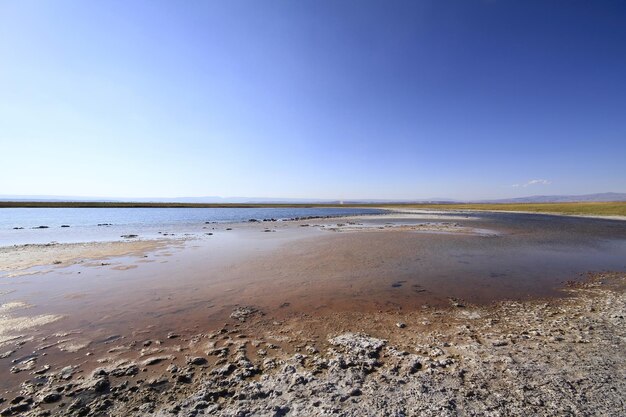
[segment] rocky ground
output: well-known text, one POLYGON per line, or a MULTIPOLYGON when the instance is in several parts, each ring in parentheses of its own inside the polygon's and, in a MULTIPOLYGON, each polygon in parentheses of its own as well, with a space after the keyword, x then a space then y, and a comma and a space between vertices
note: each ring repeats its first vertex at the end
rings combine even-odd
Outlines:
POLYGON ((464 305, 463 300, 451 300, 450 308, 425 307, 412 312, 382 311, 377 314, 344 313, 325 318, 302 315, 277 322, 253 307, 241 307, 232 312, 231 321, 216 331, 191 335, 171 333, 161 340, 133 340, 111 347, 106 354, 93 359, 94 366, 70 364, 57 368, 44 364, 45 357, 17 359, 14 371, 31 374, 14 395, 1 399, 0 415, 41 416, 185 416, 208 415, 231 416, 309 416, 318 415, 371 416, 542 415, 585 415, 626 416, 626 273, 605 273, 592 276, 584 283, 568 285, 568 297, 550 301, 505 302, 489 306, 464 305))

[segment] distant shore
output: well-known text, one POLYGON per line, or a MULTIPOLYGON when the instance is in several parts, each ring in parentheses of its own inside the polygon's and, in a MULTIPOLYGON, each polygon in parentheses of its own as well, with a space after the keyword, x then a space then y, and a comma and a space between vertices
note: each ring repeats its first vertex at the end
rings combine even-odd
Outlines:
POLYGON ((385 205, 380 207, 400 209, 421 209, 444 210, 477 211, 487 211, 510 212, 542 214, 585 216, 589 216, 611 218, 621 218, 626 219, 626 202, 576 202, 572 203, 504 203, 482 204, 478 203, 458 204, 417 204, 395 205, 385 205))
POLYGON ((266 204, 245 204, 235 203, 231 204, 217 203, 179 203, 139 202, 83 202, 61 201, 0 201, 0 208, 292 208, 343 207, 347 208, 364 207, 371 208, 396 209, 445 210, 480 211, 503 211, 561 215, 592 216, 619 219, 626 219, 626 202, 585 202, 563 203, 493 203, 487 204, 475 203, 456 204, 458 203, 416 204, 395 203, 381 204, 322 204, 318 203, 306 204, 290 204, 286 203, 266 204))

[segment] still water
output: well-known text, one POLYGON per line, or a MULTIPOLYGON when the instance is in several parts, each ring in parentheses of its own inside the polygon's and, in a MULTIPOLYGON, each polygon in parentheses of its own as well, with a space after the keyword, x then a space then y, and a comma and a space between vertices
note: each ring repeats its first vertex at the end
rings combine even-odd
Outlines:
POLYGON ((122 235, 135 234, 142 238, 156 237, 161 233, 192 233, 198 231, 198 226, 208 223, 223 223, 247 221, 251 219, 272 219, 281 220, 299 217, 313 217, 346 216, 384 213, 384 210, 364 208, 1 208, 0 213, 0 246, 31 243, 105 241, 120 240, 122 235))

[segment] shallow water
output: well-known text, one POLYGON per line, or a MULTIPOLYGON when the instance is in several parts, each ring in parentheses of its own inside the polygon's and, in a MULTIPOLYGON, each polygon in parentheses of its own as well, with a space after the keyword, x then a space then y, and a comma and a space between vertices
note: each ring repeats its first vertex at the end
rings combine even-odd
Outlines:
MULTIPOLYGON (((40 274, 0 278, 0 303, 23 302, 33 307, 19 313, 24 315, 55 314, 66 316, 63 320, 23 334, 35 336, 35 342, 27 342, 22 350, 32 350, 41 338, 57 332, 76 331, 79 339, 90 341, 89 348, 77 353, 84 359, 85 351, 102 353, 111 347, 105 340, 119 334, 128 340, 161 339, 170 331, 192 333, 214 329, 231 320, 228 316, 236 305, 253 305, 264 311, 268 320, 302 315, 328 315, 340 311, 365 312, 415 310, 425 305, 439 307, 450 306, 450 296, 471 303, 488 303, 501 300, 559 296, 564 282, 583 279, 586 272, 607 270, 626 271, 626 221, 505 213, 447 213, 441 214, 364 216, 348 219, 322 219, 292 222, 209 224, 213 235, 204 235, 201 223, 169 226, 179 236, 182 230, 193 230, 192 235, 163 249, 140 255, 80 262, 71 266, 43 266, 34 269, 40 274), (437 233, 401 230, 375 230, 379 227, 443 222, 490 232, 478 234, 437 233), (334 226, 349 221, 368 226, 366 231, 324 231, 319 225, 334 226), (276 232, 265 233, 267 227, 276 232)), ((50 363, 67 361, 73 355, 49 349, 50 363)), ((11 367, 10 359, 0 360, 0 369, 11 367)))
POLYGON ((232 223, 252 220, 275 219, 280 220, 301 217, 315 217, 344 216, 382 213, 383 210, 364 208, 0 208, 0 246, 35 243, 48 243, 53 241, 65 243, 78 242, 120 240, 122 235, 136 234, 141 238, 152 238, 164 233, 192 233, 205 223, 232 223))

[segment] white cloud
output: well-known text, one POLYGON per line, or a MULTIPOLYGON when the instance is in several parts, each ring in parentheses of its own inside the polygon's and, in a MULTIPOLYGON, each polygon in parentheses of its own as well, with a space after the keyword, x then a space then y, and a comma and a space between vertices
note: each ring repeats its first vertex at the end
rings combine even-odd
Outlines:
POLYGON ((525 183, 521 184, 513 184, 512 187, 526 187, 536 185, 547 185, 551 184, 551 181, 544 179, 532 179, 525 183))

